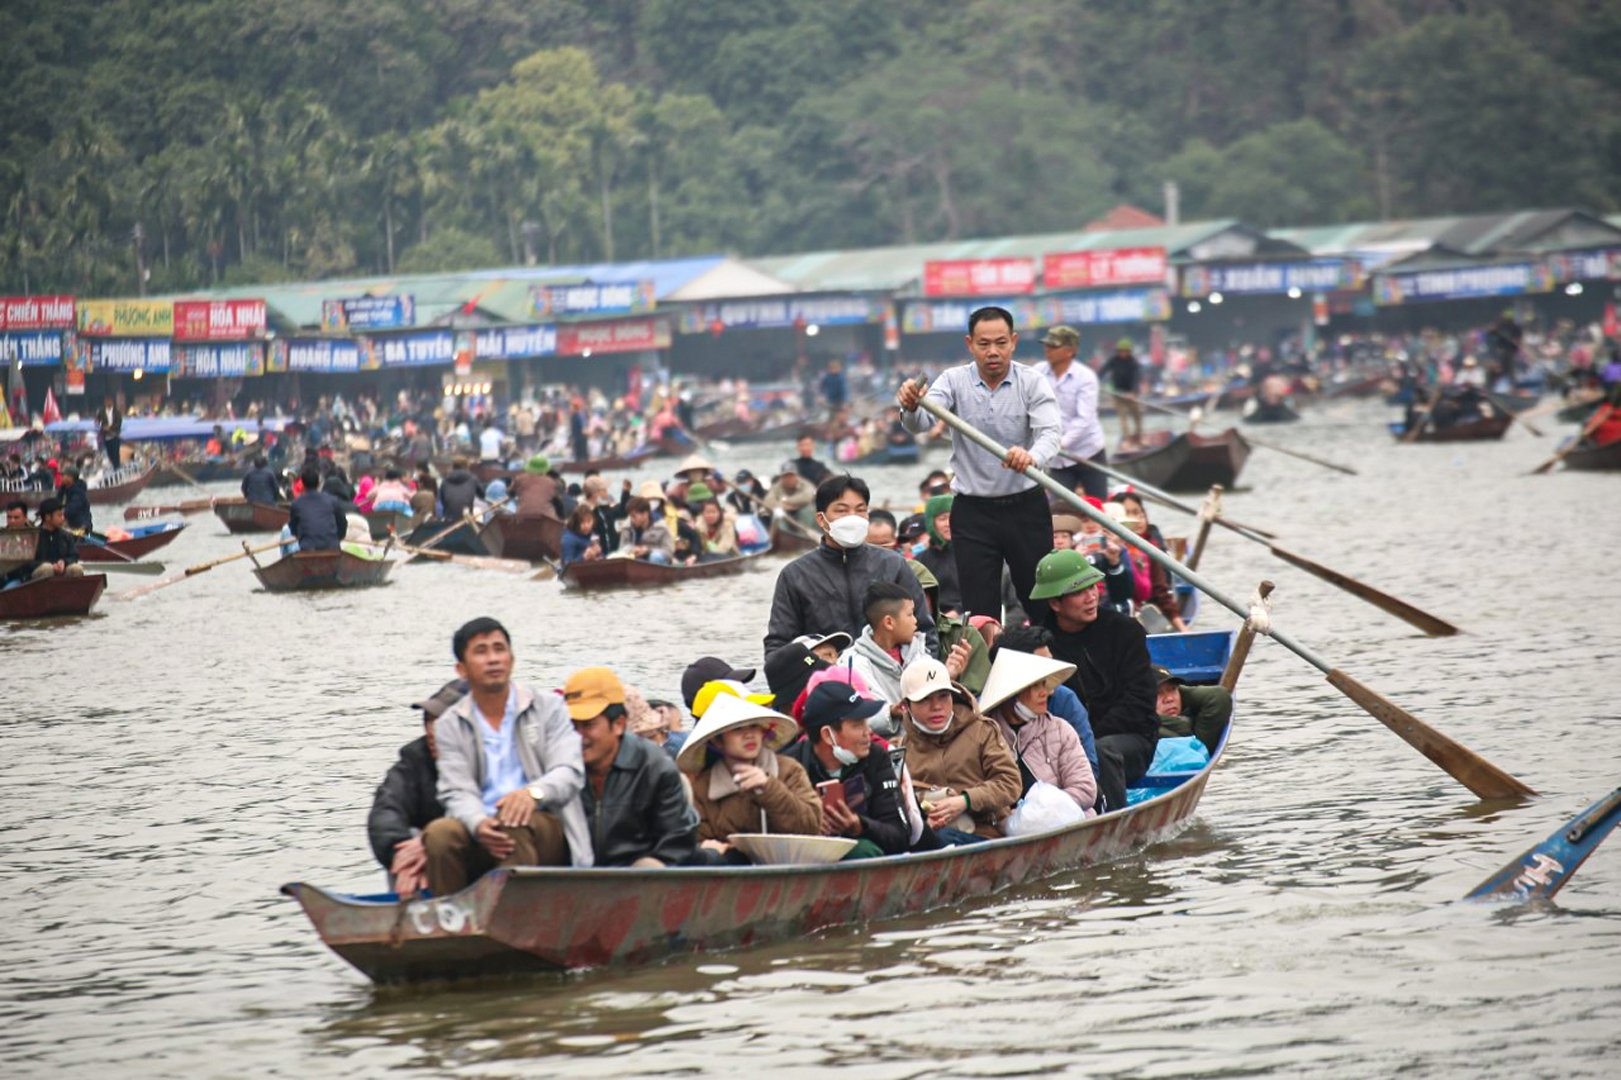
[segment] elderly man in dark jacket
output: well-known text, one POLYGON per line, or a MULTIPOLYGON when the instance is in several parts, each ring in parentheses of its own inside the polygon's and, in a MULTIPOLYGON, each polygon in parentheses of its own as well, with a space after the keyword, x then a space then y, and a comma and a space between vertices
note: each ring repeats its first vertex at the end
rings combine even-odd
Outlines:
POLYGON ((691 806, 675 763, 662 747, 627 731, 626 689, 616 675, 607 667, 592 667, 574 672, 562 688, 566 705, 579 739, 587 777, 579 798, 585 812, 597 866, 663 867, 691 862, 697 849, 698 816, 691 806))
POLYGON ((64 506, 67 527, 81 534, 89 533, 93 528, 93 520, 87 485, 82 479, 78 467, 70 466, 63 470, 62 482, 58 494, 64 506))
POLYGON ((769 655, 800 636, 810 634, 820 637, 839 631, 858 638, 865 624, 864 606, 867 587, 878 580, 901 585, 913 597, 919 632, 925 636, 930 654, 937 650, 937 636, 925 593, 903 558, 895 552, 865 543, 870 490, 862 480, 844 474, 826 480, 816 489, 816 521, 825 533, 820 546, 802 555, 783 568, 776 582, 764 651, 769 655))
POLYGON ((426 734, 400 747, 399 757, 377 789, 368 819, 369 840, 375 857, 388 870, 393 888, 401 895, 413 895, 427 884, 425 854, 419 834, 429 823, 445 815, 436 794, 437 773, 434 725, 440 715, 468 692, 468 683, 458 679, 447 683, 431 697, 413 706, 422 712, 426 734))
POLYGON ((248 502, 269 505, 274 505, 280 502, 282 496, 280 483, 276 474, 268 466, 266 457, 262 454, 255 457, 252 467, 241 482, 241 492, 248 502))
POLYGON ((1077 666, 1068 683, 1084 703, 1093 729, 1100 767, 1098 786, 1109 812, 1126 807, 1126 788, 1145 774, 1154 756, 1160 722, 1156 712, 1156 680, 1147 649, 1145 631, 1133 618, 1102 608, 1097 586, 1105 576, 1076 550, 1053 551, 1039 562, 1031 602, 1047 601, 1054 615, 1052 656, 1077 666))

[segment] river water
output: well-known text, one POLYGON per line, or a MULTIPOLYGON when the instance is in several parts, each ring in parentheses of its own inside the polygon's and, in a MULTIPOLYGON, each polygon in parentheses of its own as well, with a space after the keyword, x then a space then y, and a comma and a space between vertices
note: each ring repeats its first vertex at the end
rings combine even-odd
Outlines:
MULTIPOLYGON (((1457 902, 1476 882, 1621 780, 1614 674, 1621 651, 1621 586, 1612 572, 1621 513, 1613 474, 1523 475, 1554 447, 1517 429, 1495 445, 1393 446, 1376 404, 1330 403, 1261 437, 1355 465, 1353 478, 1257 448, 1227 511, 1281 541, 1459 624, 1464 635, 1434 640, 1217 529, 1201 569, 1243 598, 1263 576, 1276 581, 1275 621, 1330 660, 1538 789, 1544 797, 1522 807, 1482 804, 1275 643, 1259 641, 1245 673, 1233 742, 1188 831, 1140 855, 949 911, 737 953, 678 958, 650 968, 450 990, 378 992, 322 946, 296 904, 276 892, 288 880, 373 892, 381 880, 363 833, 372 790, 418 722, 407 706, 451 676, 450 634, 465 618, 493 613, 512 629, 520 678, 555 686, 575 667, 606 662, 647 690, 673 696, 684 663, 703 652, 755 663, 778 561, 743 576, 653 593, 582 597, 500 572, 399 565, 387 589, 312 597, 265 595, 240 561, 78 622, 0 627, 6 782, 0 789, 0 866, 8 915, 0 925, 0 1056, 6 1075, 639 1076, 751 1072, 793 1078, 837 1066, 868 1077, 1035 1075, 1615 1076, 1621 1033, 1621 841, 1600 850, 1553 905, 1517 909, 1457 902)), ((238 548, 213 518, 198 517, 163 556, 173 570, 238 548)), ((910 504, 921 469, 871 469, 876 501, 910 504)), ((717 450, 720 466, 774 467, 787 446, 717 450)), ((1161 509, 1154 518, 1173 536, 1188 519, 1161 509)), ((1207 601, 1202 626, 1237 625, 1207 601)), ((114 592, 152 580, 118 576, 114 592)))

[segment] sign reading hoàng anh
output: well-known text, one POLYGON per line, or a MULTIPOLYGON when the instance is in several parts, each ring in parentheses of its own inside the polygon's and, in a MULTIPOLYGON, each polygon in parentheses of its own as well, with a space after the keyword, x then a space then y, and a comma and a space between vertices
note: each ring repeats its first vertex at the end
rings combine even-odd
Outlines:
POLYGON ((968 297, 1031 293, 1035 286, 1035 264, 1031 258, 989 258, 991 259, 933 260, 924 263, 924 292, 925 296, 947 296, 968 297))
POLYGON ((176 341, 236 341, 262 337, 267 326, 266 302, 261 300, 186 300, 174 302, 173 336, 176 341))

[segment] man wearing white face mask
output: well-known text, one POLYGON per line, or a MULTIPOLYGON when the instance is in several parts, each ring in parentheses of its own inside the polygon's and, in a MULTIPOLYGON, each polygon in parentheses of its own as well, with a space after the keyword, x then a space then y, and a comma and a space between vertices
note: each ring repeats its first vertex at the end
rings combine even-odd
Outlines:
POLYGON ((816 493, 816 522, 824 534, 820 545, 785 566, 777 579, 764 647, 767 656, 802 635, 811 634, 821 637, 840 631, 854 639, 866 624, 864 608, 868 586, 880 580, 902 586, 914 600, 919 634, 924 635, 931 655, 937 646, 937 636, 925 595, 904 559, 898 553, 867 544, 869 488, 861 479, 842 474, 823 481, 816 493))

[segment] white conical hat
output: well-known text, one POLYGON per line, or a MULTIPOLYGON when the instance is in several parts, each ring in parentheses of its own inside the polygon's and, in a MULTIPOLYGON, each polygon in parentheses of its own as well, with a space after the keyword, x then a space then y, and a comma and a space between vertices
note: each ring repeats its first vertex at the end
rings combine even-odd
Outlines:
POLYGON ((1045 680, 1066 681, 1076 670, 1075 665, 1055 659, 1003 648, 998 651, 980 697, 980 708, 983 713, 989 713, 998 706, 1014 698, 1025 689, 1045 680))
POLYGON ((772 750, 780 750, 798 735, 799 725, 793 718, 730 693, 721 693, 716 695, 678 753, 676 761, 681 770, 692 773, 702 768, 709 741, 734 728, 755 724, 767 727, 765 745, 772 750))
POLYGON ((683 460, 674 471, 677 476, 692 470, 700 470, 707 474, 714 470, 714 466, 700 454, 694 453, 683 460))

